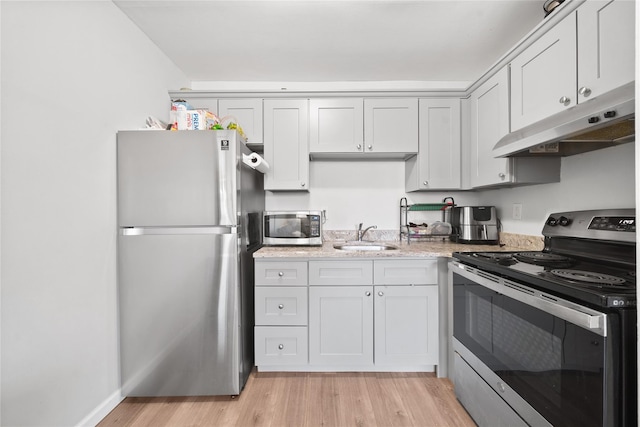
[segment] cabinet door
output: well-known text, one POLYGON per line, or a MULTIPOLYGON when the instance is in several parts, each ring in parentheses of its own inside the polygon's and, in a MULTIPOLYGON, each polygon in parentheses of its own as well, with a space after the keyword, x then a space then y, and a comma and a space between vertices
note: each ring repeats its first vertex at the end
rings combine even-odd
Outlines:
POLYGON ((472 187, 479 187, 503 183, 511 181, 509 166, 509 159, 499 158, 494 158, 492 154, 493 148, 498 141, 509 132, 509 110, 508 69, 504 68, 472 92, 470 99, 470 155, 471 161, 470 182, 472 187))
POLYGON ((343 99, 310 99, 310 153, 350 153, 363 151, 363 98, 347 98, 343 99))
POLYGON ((218 110, 220 118, 227 116, 233 116, 237 121, 238 125, 242 127, 247 139, 247 143, 258 144, 263 143, 263 110, 262 99, 220 99, 218 102, 219 109, 218 110))
POLYGON ((373 286, 309 287, 309 360, 311 365, 355 365, 362 366, 373 365, 373 286))
POLYGON ((405 163, 406 191, 411 191, 433 189, 459 189, 461 185, 461 136, 460 99, 419 99, 419 153, 405 163))
POLYGON ((624 0, 588 0, 577 10, 578 22, 578 102, 582 102, 635 80, 635 2, 624 0))
POLYGON ((364 150, 368 153, 418 153, 418 98, 385 98, 383 99, 364 99, 364 150))
POLYGON ((438 286, 375 286, 375 365, 391 364, 396 365, 437 365, 439 358, 438 299, 438 286))
POLYGON ((576 105, 577 87, 576 16, 572 14, 561 21, 514 59, 511 64, 511 132, 576 105))
POLYGON ((264 158, 271 167, 265 175, 265 190, 309 190, 308 111, 308 100, 291 100, 271 99, 264 101, 264 158))

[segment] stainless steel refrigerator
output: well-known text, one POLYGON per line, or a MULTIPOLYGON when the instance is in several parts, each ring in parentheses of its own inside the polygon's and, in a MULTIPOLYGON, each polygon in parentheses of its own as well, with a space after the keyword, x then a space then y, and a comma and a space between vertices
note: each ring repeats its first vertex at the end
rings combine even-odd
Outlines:
POLYGON ((120 364, 122 392, 126 396, 165 396, 236 395, 240 393, 253 366, 253 252, 261 246, 261 213, 264 209, 263 175, 242 163, 243 154, 248 155, 250 151, 235 131, 145 131, 118 131, 117 140, 118 204, 118 289, 120 332, 120 364))

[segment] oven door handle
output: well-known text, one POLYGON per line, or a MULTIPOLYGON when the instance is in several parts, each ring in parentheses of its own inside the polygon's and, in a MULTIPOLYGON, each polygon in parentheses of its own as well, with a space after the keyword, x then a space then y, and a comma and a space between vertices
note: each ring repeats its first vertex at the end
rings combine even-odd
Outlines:
POLYGON ((606 314, 597 311, 537 290, 469 266, 453 261, 448 264, 451 271, 464 277, 480 285, 518 301, 538 309, 602 336, 607 336, 607 319, 606 314))

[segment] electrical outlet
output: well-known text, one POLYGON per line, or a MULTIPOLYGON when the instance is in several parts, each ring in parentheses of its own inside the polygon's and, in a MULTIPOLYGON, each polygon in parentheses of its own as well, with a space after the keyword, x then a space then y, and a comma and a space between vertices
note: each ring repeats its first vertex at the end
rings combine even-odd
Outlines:
POLYGON ((521 220, 522 218, 522 204, 520 203, 514 203, 512 206, 512 216, 514 220, 521 220))

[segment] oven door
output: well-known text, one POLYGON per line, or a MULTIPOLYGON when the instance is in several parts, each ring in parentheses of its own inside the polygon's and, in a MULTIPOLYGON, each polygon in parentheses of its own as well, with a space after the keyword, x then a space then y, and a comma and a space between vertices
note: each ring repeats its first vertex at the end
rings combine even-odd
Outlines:
MULTIPOLYGON (((619 426, 620 408, 606 405, 607 401, 613 403, 615 386, 619 381, 609 359, 613 357, 607 325, 610 319, 604 314, 557 298, 474 268, 456 263, 451 263, 453 274, 454 338, 484 365, 500 379, 503 392, 505 384, 553 426, 619 426)), ((527 421, 526 414, 520 415, 527 421)))

